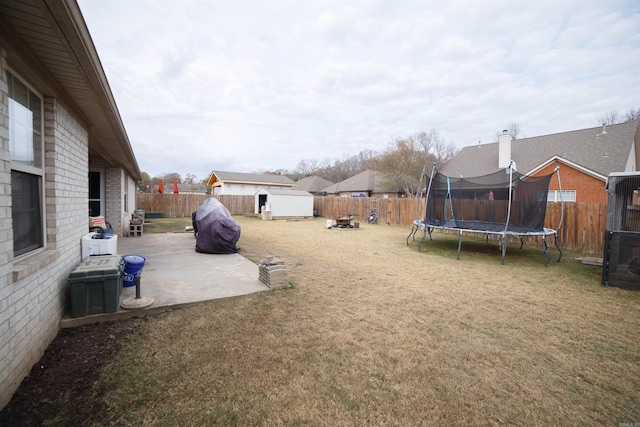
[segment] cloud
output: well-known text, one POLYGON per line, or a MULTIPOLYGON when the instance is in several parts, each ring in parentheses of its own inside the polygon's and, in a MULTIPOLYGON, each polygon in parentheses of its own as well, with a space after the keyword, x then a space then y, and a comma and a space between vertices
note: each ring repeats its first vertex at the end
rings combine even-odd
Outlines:
POLYGON ((553 2, 457 1, 451 2, 377 1, 281 2, 186 1, 79 1, 141 168, 152 175, 170 171, 206 177, 214 169, 244 172, 274 169, 293 169, 301 159, 339 159, 366 150, 382 151, 393 138, 436 128, 444 138, 460 147, 493 140, 497 130, 516 120, 528 136, 596 126, 597 117, 613 109, 622 112, 639 107, 640 43, 640 8, 633 2, 553 2))

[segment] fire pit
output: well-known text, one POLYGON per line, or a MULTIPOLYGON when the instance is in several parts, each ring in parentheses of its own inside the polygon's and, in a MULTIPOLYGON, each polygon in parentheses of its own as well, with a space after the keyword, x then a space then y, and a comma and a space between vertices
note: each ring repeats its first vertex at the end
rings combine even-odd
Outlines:
POLYGON ((354 216, 348 216, 350 217, 345 217, 335 218, 335 224, 334 228, 344 229, 347 228, 359 228, 359 224, 358 222, 354 222, 354 216))

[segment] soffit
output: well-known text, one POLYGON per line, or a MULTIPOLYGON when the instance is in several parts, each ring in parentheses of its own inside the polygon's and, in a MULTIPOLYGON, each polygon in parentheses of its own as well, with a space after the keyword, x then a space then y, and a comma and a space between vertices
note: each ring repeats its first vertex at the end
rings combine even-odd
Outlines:
POLYGON ((29 83, 45 96, 54 96, 80 120, 89 132, 89 150, 91 154, 99 154, 113 166, 122 168, 135 179, 141 179, 141 173, 98 56, 81 13, 76 2, 72 0, 0 0, 0 29, 7 44, 7 63, 25 78, 29 78, 29 83))

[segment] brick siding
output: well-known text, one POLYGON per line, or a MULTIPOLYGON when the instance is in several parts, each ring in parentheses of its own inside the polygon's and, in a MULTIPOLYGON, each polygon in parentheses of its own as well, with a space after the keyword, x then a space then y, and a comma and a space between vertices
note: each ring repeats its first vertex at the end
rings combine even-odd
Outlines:
MULTIPOLYGON (((553 172, 556 166, 560 167, 559 171, 560 175, 562 190, 576 190, 576 202, 599 203, 605 203, 609 200, 605 188, 605 182, 601 180, 563 163, 556 161, 535 174, 538 176, 547 175, 553 172)), ((549 190, 559 190, 557 179, 555 176, 551 179, 549 190)))
POLYGON ((0 46, 2 61, 0 68, 0 261, 0 343, 0 408, 6 404, 20 383, 40 357, 59 329, 59 322, 65 311, 68 300, 68 275, 80 261, 80 238, 87 230, 88 158, 88 133, 81 125, 56 99, 44 97, 44 125, 45 167, 44 173, 46 238, 45 248, 38 253, 13 259, 13 239, 11 215, 10 154, 8 136, 8 96, 6 76, 6 56, 0 46))

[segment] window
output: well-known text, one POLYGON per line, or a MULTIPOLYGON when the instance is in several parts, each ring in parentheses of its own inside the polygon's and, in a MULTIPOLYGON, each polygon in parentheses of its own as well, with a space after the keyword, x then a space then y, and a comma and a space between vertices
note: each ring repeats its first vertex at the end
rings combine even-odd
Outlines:
POLYGON ((103 175, 102 171, 94 170, 89 170, 89 216, 104 216, 103 206, 104 194, 103 190, 104 186, 103 181, 103 175))
POLYGON ((9 72, 8 74, 9 110, 9 139, 11 163, 12 215, 14 256, 19 256, 44 246, 43 203, 43 171, 42 102, 41 98, 9 72))
POLYGON ((547 200, 549 202, 576 202, 576 190, 563 190, 561 195, 559 190, 549 190, 547 200))
POLYGON ((128 205, 128 196, 129 184, 129 180, 128 176, 125 176, 124 189, 125 189, 124 196, 124 204, 123 202, 124 210, 125 212, 129 212, 128 205))

